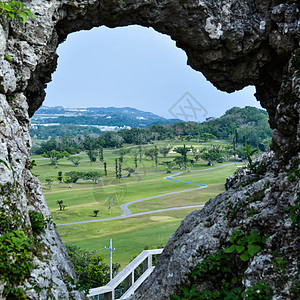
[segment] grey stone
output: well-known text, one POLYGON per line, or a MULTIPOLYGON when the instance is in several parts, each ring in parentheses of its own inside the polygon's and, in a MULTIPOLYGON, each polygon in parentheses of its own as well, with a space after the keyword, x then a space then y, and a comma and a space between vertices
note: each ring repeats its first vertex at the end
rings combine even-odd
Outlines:
MULTIPOLYGON (((270 236, 264 251, 252 260, 242 279, 246 288, 263 276, 275 291, 274 299, 289 299, 288 281, 282 289, 275 285, 279 275, 272 272, 269 262, 272 248, 278 250, 287 260, 286 270, 298 276, 295 271, 299 263, 299 240, 285 207, 294 204, 299 194, 299 179, 288 180, 289 173, 299 166, 300 135, 299 66, 297 62, 300 39, 299 0, 287 0, 283 1, 241 0, 237 1, 183 0, 63 0, 33 0, 24 2, 36 16, 35 20, 29 18, 25 25, 2 15, 0 24, 0 158, 13 167, 14 172, 0 163, 0 184, 14 183, 14 191, 0 196, 0 207, 6 214, 21 213, 25 232, 31 235, 29 209, 50 216, 40 183, 29 171, 30 159, 29 152, 31 145, 29 133, 30 123, 29 117, 41 106, 45 96, 45 87, 57 65, 56 47, 72 32, 104 25, 114 27, 136 24, 153 28, 159 32, 169 35, 188 55, 188 65, 201 72, 220 90, 232 92, 248 85, 256 85, 256 97, 269 114, 271 126, 274 130, 271 147, 274 152, 264 156, 260 160, 263 171, 258 175, 246 169, 238 171, 235 175, 227 180, 226 192, 209 201, 203 210, 191 213, 181 224, 168 243, 153 274, 135 295, 135 299, 168 299, 180 282, 187 280, 190 268, 218 249, 227 246, 229 237, 234 230, 256 231, 270 236), (249 203, 249 195, 264 191, 265 195, 260 201, 249 203), (18 211, 14 212, 5 201, 8 197, 18 211), (251 217, 247 213, 250 208, 257 208, 258 213, 251 217), (236 208, 236 216, 232 218, 229 206, 236 208), (4 55, 10 55, 13 60, 6 60, 4 55), (266 267, 261 268, 259 262, 264 262, 266 267)), ((66 278, 76 277, 64 246, 54 227, 51 223, 40 237, 45 246, 42 257, 32 257, 38 266, 22 284, 29 299, 46 299, 51 295, 56 299, 84 298, 66 278), (41 289, 39 294, 29 284, 34 278, 41 289), (47 284, 49 289, 42 289, 47 284)), ((1 294, 4 286, 0 283, 1 294)))

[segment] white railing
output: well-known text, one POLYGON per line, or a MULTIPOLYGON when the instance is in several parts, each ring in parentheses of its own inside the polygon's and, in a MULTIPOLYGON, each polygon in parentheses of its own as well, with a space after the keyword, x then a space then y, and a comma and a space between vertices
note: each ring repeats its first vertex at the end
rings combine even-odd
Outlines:
POLYGON ((152 264, 152 256, 161 254, 164 249, 154 249, 152 250, 145 250, 132 261, 105 286, 100 287, 91 289, 88 296, 92 299, 98 300, 115 300, 115 291, 120 284, 125 281, 125 291, 119 299, 120 300, 124 300, 130 297, 147 278, 151 274, 155 267, 152 264), (143 273, 135 282, 134 273, 135 269, 143 263, 143 273))

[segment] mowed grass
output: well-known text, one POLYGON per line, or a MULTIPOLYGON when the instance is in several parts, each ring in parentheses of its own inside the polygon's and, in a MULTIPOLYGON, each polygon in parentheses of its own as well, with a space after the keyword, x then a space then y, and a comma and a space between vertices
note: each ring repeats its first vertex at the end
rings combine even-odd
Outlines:
MULTIPOLYGON (((75 156, 80 159, 80 163, 78 167, 74 167, 71 161, 65 158, 58 161, 58 166, 56 167, 50 163, 50 159, 44 158, 40 155, 33 155, 31 158, 35 161, 36 165, 33 170, 33 173, 38 176, 39 180, 44 184, 47 177, 52 177, 57 181, 58 172, 63 172, 63 173, 71 171, 85 172, 93 170, 103 171, 103 166, 99 159, 91 165, 88 156, 84 152, 75 156)), ((229 144, 220 142, 218 143, 214 142, 206 143, 185 142, 174 141, 176 142, 167 141, 162 143, 157 144, 158 148, 161 145, 169 145, 173 147, 177 147, 185 145, 188 146, 193 146, 198 149, 216 144, 220 145, 227 148, 229 144)), ((120 156, 114 152, 117 150, 104 150, 104 159, 107 163, 107 167, 108 177, 115 176, 115 159, 120 156)), ((143 156, 142 161, 138 163, 138 173, 151 173, 156 172, 156 167, 154 161, 148 159, 143 156)), ((175 153, 171 153, 164 159, 160 153, 159 156, 158 172, 165 172, 165 167, 160 163, 163 161, 171 161, 176 157, 181 155, 175 153)), ((124 158, 123 165, 122 163, 123 168, 128 167, 134 167, 134 162, 133 157, 128 153, 124 158)), ((195 169, 206 168, 207 163, 200 159, 195 165, 195 169)), ((187 156, 192 160, 193 156, 190 151, 187 156)), ((152 148, 156 145, 151 145, 149 146, 143 146, 143 148, 152 148)), ((179 171, 178 166, 174 166, 174 171, 179 171)), ((123 175, 128 174, 124 170, 123 175)))
MULTIPOLYGON (((85 183, 78 183, 71 189, 65 187, 61 188, 57 185, 51 190, 45 190, 46 199, 54 220, 57 224, 96 219, 93 217, 93 210, 99 210, 98 219, 120 216, 123 212, 120 207, 121 204, 158 195, 189 189, 197 188, 197 185, 173 181, 165 179, 166 174, 152 174, 150 175, 136 176, 129 178, 124 178, 121 183, 117 183, 115 179, 112 179, 95 184, 85 183), (107 195, 117 195, 118 199, 118 203, 112 207, 110 216, 108 212, 107 195), (64 211, 59 211, 57 201, 62 199, 67 207, 64 211)), ((129 209, 134 213, 172 207, 187 206, 203 204, 211 198, 224 191, 225 178, 233 173, 236 168, 235 164, 219 168, 201 172, 193 172, 182 175, 176 176, 177 179, 192 182, 201 183, 209 186, 203 189, 189 192, 166 196, 144 201, 140 203, 130 205, 129 209)))
MULTIPOLYGON (((197 188, 197 185, 167 180, 164 167, 160 164, 156 174, 154 162, 144 158, 138 168, 139 174, 129 177, 123 177, 120 184, 115 178, 104 179, 97 184, 89 182, 77 182, 71 189, 66 185, 54 184, 51 191, 44 185, 44 193, 55 223, 59 224, 80 221, 102 219, 121 215, 123 212, 120 207, 121 204, 136 200, 182 190, 197 188), (108 207, 106 201, 107 195, 116 194, 119 202, 112 208, 110 216, 108 213, 108 207), (59 211, 58 200, 63 200, 66 207, 65 211, 59 211), (96 219, 93 215, 94 210, 100 211, 96 219)), ((65 226, 58 226, 57 229, 65 243, 75 245, 84 249, 97 250, 103 253, 107 264, 109 260, 109 252, 104 250, 104 246, 109 246, 109 239, 113 237, 114 261, 120 263, 123 267, 128 264, 135 254, 140 253, 145 247, 152 248, 165 245, 172 234, 178 227, 182 219, 194 209, 189 208, 180 210, 163 212, 117 220, 65 226)), ((207 188, 157 198, 130 205, 129 208, 132 213, 144 212, 167 208, 204 204, 211 198, 224 191, 224 184, 227 176, 232 175, 238 166, 233 164, 222 168, 186 173, 174 177, 174 179, 209 185, 207 188)), ((79 156, 82 163, 76 168, 66 159, 59 161, 58 168, 50 165, 49 160, 36 157, 37 166, 33 169, 33 173, 38 174, 42 183, 49 176, 57 177, 57 172, 103 170, 99 160, 91 167, 87 155, 83 153, 79 156)), ((108 164, 108 177, 114 177, 114 159, 119 156, 111 151, 104 151, 104 157, 108 164)), ((134 165, 133 160, 129 155, 124 157, 123 167, 134 165)), ((200 160, 193 169, 208 169, 206 162, 200 160)), ((213 143, 184 143, 188 146, 207 147, 213 143)), ((170 153, 167 158, 160 157, 158 161, 173 160, 178 154, 170 153)), ((182 146, 184 142, 176 142, 176 144, 166 141, 165 144, 171 144, 175 146, 182 146)), ((178 167, 173 169, 172 174, 180 171, 178 167)), ((127 175, 125 170, 122 175, 127 175)), ((192 158, 191 152, 188 157, 192 158)))
POLYGON ((118 220, 67 226, 58 226, 57 229, 63 240, 67 244, 75 245, 83 249, 87 249, 100 251, 103 255, 106 263, 109 263, 109 252, 103 248, 109 245, 109 239, 113 238, 113 247, 117 249, 113 253, 113 262, 117 262, 121 264, 122 268, 128 264, 135 254, 138 254, 143 251, 145 247, 151 248, 155 248, 159 246, 165 246, 168 240, 178 227, 183 218, 190 213, 194 209, 186 209, 178 211, 172 211, 118 220))

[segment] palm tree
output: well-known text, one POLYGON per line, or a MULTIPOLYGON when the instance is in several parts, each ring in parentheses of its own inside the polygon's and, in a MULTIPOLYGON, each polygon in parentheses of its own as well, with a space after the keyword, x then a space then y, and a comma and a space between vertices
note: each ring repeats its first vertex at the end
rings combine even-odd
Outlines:
POLYGON ((94 217, 98 217, 97 216, 99 212, 99 210, 94 210, 93 213, 94 213, 94 217))
POLYGON ((63 205, 64 207, 63 202, 63 200, 58 200, 57 203, 59 206, 61 212, 63 209, 63 205))

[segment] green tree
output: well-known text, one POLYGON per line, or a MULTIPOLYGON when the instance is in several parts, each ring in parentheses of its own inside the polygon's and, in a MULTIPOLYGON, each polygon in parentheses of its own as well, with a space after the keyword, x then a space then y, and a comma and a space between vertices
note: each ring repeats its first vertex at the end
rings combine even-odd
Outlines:
POLYGON ((138 161, 139 151, 135 149, 130 149, 130 153, 129 151, 130 154, 133 158, 135 166, 135 169, 137 169, 138 165, 138 161))
POLYGON ((185 161, 183 157, 178 157, 180 156, 176 157, 175 157, 173 161, 174 161, 174 163, 178 165, 181 170, 185 164, 185 161))
POLYGON ((115 177, 118 178, 119 176, 118 160, 116 157, 115 162, 115 177))
POLYGON ((104 156, 103 149, 101 146, 99 149, 99 159, 102 164, 103 164, 104 160, 104 156))
POLYGON ((53 186, 54 180, 52 177, 47 177, 45 180, 45 181, 48 186, 49 190, 51 190, 53 186))
POLYGON ((159 152, 157 146, 155 146, 154 151, 155 149, 154 154, 154 159, 156 168, 156 172, 158 172, 158 154, 159 152))
POLYGON ((207 151, 209 152, 204 152, 201 156, 202 159, 206 161, 207 161, 209 166, 213 166, 213 165, 215 161, 220 162, 222 162, 224 159, 221 153, 218 152, 212 149, 211 149, 207 151))
MULTIPOLYGON (((109 282, 110 278, 109 270, 109 266, 104 263, 102 255, 96 251, 84 250, 76 246, 66 245, 67 252, 73 264, 76 275, 79 284, 83 289, 88 291, 90 288, 94 288, 105 285, 109 282)), ((117 274, 120 267, 120 264, 113 263, 113 277, 117 274)))
MULTIPOLYGON (((192 149, 190 147, 186 147, 185 143, 183 147, 178 147, 174 148, 174 150, 175 152, 180 154, 182 158, 183 164, 185 167, 186 169, 187 160, 187 156, 188 152, 192 149)), ((177 161, 173 160, 176 162, 174 163, 178 163, 181 161, 177 159, 177 161)), ((181 166, 180 168, 182 168, 181 166)))
POLYGON ((208 133, 202 133, 200 136, 201 139, 205 142, 206 142, 216 139, 216 136, 212 134, 208 133))
POLYGON ((186 167, 188 170, 189 173, 193 167, 195 163, 195 161, 191 159, 188 159, 186 163, 186 167))
POLYGON ((157 149, 153 148, 148 148, 150 149, 145 149, 144 154, 145 156, 152 160, 155 160, 155 158, 157 155, 157 149))
POLYGON ((118 155, 119 157, 119 158, 123 159, 125 155, 129 153, 129 149, 122 148, 120 149, 113 152, 113 153, 118 155))
POLYGON ((166 168, 166 172, 167 174, 171 173, 173 168, 174 168, 175 164, 173 161, 163 161, 161 164, 166 168))
POLYGON ((97 184, 99 180, 103 175, 104 174, 100 171, 88 171, 90 172, 83 173, 83 178, 88 180, 92 180, 94 184, 97 184))
POLYGON ((119 184, 121 182, 122 174, 122 165, 123 159, 121 158, 119 158, 118 171, 119 184))
POLYGON ((92 165, 92 163, 96 161, 97 157, 97 151, 95 150, 87 150, 86 153, 88 155, 90 162, 91 167, 92 165))
POLYGON ((74 167, 78 167, 78 165, 79 165, 81 161, 80 162, 80 158, 72 156, 71 156, 67 159, 73 163, 74 167))
POLYGON ((93 213, 94 213, 94 217, 97 217, 98 216, 99 210, 94 210, 93 213))
POLYGON ((61 211, 65 210, 66 206, 66 204, 65 206, 63 200, 57 200, 57 204, 59 205, 60 212, 61 211))
POLYGON ((107 163, 105 160, 103 164, 104 170, 104 175, 107 179, 107 163))
POLYGON ((71 172, 66 172, 64 175, 64 180, 63 178, 64 183, 68 184, 70 189, 71 187, 72 189, 72 184, 76 183, 81 177, 82 179, 82 172, 70 171, 71 172))
POLYGON ((57 168, 58 160, 59 160, 65 157, 69 157, 70 154, 66 151, 60 151, 52 150, 43 154, 43 157, 51 159, 50 160, 52 165, 55 165, 57 168))
POLYGON ((59 171, 58 174, 57 178, 59 182, 61 188, 61 185, 63 181, 63 175, 61 171, 59 171))
POLYGON ((138 147, 139 151, 139 155, 140 163, 142 162, 142 158, 143 152, 142 146, 140 146, 138 147))
POLYGON ((232 149, 226 148, 220 152, 222 153, 222 154, 226 162, 228 162, 230 158, 234 155, 235 151, 232 149))
POLYGON ((163 156, 165 159, 171 150, 173 148, 169 146, 162 146, 159 148, 159 151, 163 156))
POLYGON ((130 177, 132 173, 136 172, 135 171, 135 168, 129 167, 125 167, 127 168, 122 169, 128 172, 127 177, 130 177))

